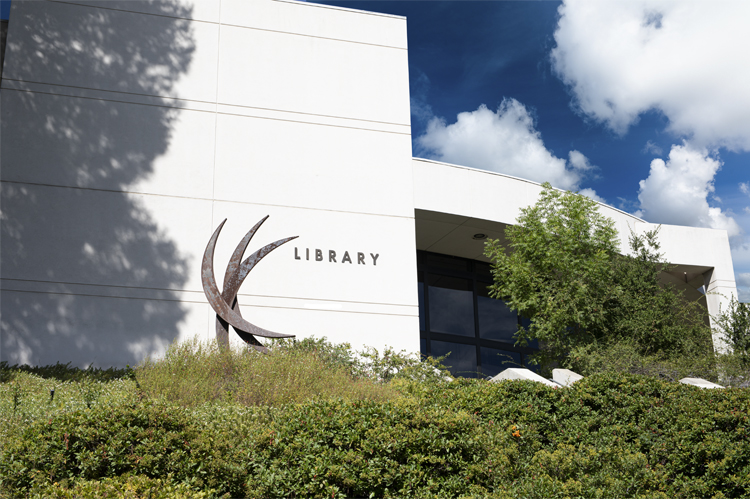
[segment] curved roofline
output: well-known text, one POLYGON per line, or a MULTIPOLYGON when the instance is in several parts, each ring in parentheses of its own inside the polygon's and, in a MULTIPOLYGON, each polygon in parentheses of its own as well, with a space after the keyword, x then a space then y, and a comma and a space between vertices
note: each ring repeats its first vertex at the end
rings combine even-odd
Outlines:
POLYGON ((384 13, 373 11, 369 11, 358 9, 342 7, 325 4, 320 4, 313 1, 303 0, 275 0, 277 1, 300 4, 304 4, 310 6, 324 8, 334 10, 344 11, 362 14, 393 18, 398 19, 406 19, 406 16, 384 13))
MULTIPOLYGON (((416 157, 412 157, 413 160, 436 164, 483 174, 498 176, 539 186, 543 185, 542 183, 498 172, 486 170, 451 163, 416 157)), ((651 223, 632 214, 607 204, 591 199, 597 203, 597 204, 627 216, 639 222, 646 223, 651 223)), ((553 188, 561 192, 573 192, 558 188, 553 186, 553 188)))

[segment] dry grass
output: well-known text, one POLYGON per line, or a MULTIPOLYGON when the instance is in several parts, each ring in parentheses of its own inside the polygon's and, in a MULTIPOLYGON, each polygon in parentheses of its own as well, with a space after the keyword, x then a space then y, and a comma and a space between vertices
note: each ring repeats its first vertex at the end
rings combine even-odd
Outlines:
POLYGON ((351 400, 357 399, 384 400, 396 397, 396 392, 387 385, 367 379, 352 376, 351 371, 346 365, 312 349, 298 348, 288 344, 272 348, 268 354, 242 348, 221 349, 216 342, 202 342, 195 340, 172 345, 163 359, 155 361, 148 360, 136 369, 136 378, 142 390, 149 396, 161 397, 184 406, 194 407, 209 402, 233 402, 245 405, 277 406, 317 399, 340 398, 351 400))

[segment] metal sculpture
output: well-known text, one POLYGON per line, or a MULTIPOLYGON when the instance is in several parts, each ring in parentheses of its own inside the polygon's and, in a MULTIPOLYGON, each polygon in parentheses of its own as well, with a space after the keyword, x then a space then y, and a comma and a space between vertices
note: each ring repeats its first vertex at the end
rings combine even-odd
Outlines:
POLYGON ((210 239, 203 256, 201 277, 203 288, 209 303, 216 313, 216 338, 220 345, 227 346, 229 326, 230 324, 244 342, 258 350, 265 352, 265 348, 254 336, 270 338, 289 338, 295 336, 272 332, 258 327, 245 320, 241 315, 237 298, 237 294, 241 285, 250 272, 259 261, 275 249, 298 236, 284 238, 269 244, 258 250, 240 263, 243 255, 251 239, 259 228, 270 216, 266 216, 257 223, 243 238, 233 252, 225 272, 223 287, 223 291, 219 292, 213 270, 213 265, 215 246, 219 235, 227 220, 222 221, 210 239))

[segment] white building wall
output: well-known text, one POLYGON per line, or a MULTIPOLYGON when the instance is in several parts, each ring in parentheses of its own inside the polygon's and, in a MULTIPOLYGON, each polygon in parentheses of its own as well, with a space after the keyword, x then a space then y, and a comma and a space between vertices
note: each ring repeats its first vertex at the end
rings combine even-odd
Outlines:
POLYGON ((281 0, 210 0, 195 2, 106 1, 70 3, 13 1, 2 90, 1 180, 2 184, 1 361, 38 364, 70 361, 79 365, 123 365, 160 352, 175 338, 214 336, 214 313, 207 304, 200 283, 200 261, 209 236, 224 218, 229 218, 216 249, 216 274, 221 280, 227 260, 240 238, 263 216, 271 215, 252 242, 247 253, 284 236, 300 237, 266 257, 251 274, 238 296, 245 318, 263 328, 301 336, 326 336, 335 341, 419 350, 412 186, 406 23, 404 18, 281 0), (293 258, 296 248, 338 252, 337 264, 293 258), (350 251, 354 263, 340 263, 345 251, 350 251), (366 264, 357 264, 357 251, 367 254, 366 264), (379 255, 374 267, 370 253, 379 255))

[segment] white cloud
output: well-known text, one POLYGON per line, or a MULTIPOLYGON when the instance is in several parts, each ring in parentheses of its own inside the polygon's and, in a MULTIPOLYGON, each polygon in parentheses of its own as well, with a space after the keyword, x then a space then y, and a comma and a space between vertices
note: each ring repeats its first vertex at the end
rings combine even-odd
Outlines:
POLYGON ((662 155, 663 151, 660 147, 650 140, 645 144, 645 145, 642 151, 642 152, 647 153, 653 154, 658 156, 662 155))
POLYGON ((583 154, 577 151, 570 151, 570 161, 554 156, 544 145, 540 133, 536 130, 534 120, 524 105, 514 99, 504 99, 495 113, 482 104, 476 111, 459 113, 456 123, 447 124, 444 120, 434 117, 429 123, 425 134, 417 138, 418 154, 433 159, 511 175, 540 182, 548 181, 553 185, 562 189, 577 190, 585 174, 594 168, 583 154))
POLYGON ((750 273, 739 273, 735 276, 736 280, 738 295, 738 301, 745 303, 750 302, 750 273))
POLYGON ((744 183, 740 183, 739 186, 740 190, 743 194, 750 195, 750 184, 749 184, 745 182, 744 183))
MULTIPOLYGON (((714 204, 722 201, 714 195, 713 180, 721 165, 716 152, 721 146, 736 151, 750 151, 750 64, 746 63, 750 37, 750 1, 728 0, 719 2, 682 0, 639 0, 596 2, 588 0, 564 0, 555 36, 556 46, 550 54, 554 70, 572 91, 575 105, 582 114, 620 134, 625 134, 644 112, 657 111, 668 119, 667 130, 686 141, 681 145, 673 145, 667 161, 652 160, 649 178, 640 182, 640 209, 635 213, 650 221, 726 229, 731 236, 741 232, 735 218, 708 203, 709 195, 714 204)), ((649 141, 643 151, 661 156, 660 147, 649 141)))
POLYGON ((736 282, 738 286, 749 287, 750 287, 750 273, 739 273, 736 277, 736 282))
POLYGON ((596 167, 590 164, 589 160, 583 154, 576 150, 569 151, 569 164, 572 169, 577 170, 583 172, 591 171, 596 169, 596 167))
POLYGON ((554 36, 557 45, 550 53, 554 69, 573 92, 576 105, 587 116, 622 134, 647 110, 658 110, 668 118, 670 131, 698 146, 727 147, 734 150, 750 150, 750 66, 747 62, 747 49, 750 45, 750 2, 743 0, 710 1, 640 0, 597 2, 588 0, 566 0, 559 10, 561 16, 554 36))
POLYGON ((601 203, 606 204, 606 200, 601 197, 592 189, 588 188, 584 188, 577 192, 580 194, 590 198, 601 203))
POLYGON ((418 121, 425 123, 434 117, 431 106, 427 102, 427 97, 431 84, 430 80, 424 72, 416 68, 410 68, 410 71, 414 74, 412 78, 411 85, 410 110, 413 117, 418 121))
POLYGON ((639 199, 641 208, 639 215, 651 222, 714 228, 727 230, 730 237, 739 235, 741 231, 739 226, 733 218, 722 212, 720 208, 708 206, 707 196, 714 191, 713 178, 723 164, 705 149, 698 149, 686 144, 672 146, 668 160, 653 159, 648 179, 640 181, 639 199))

